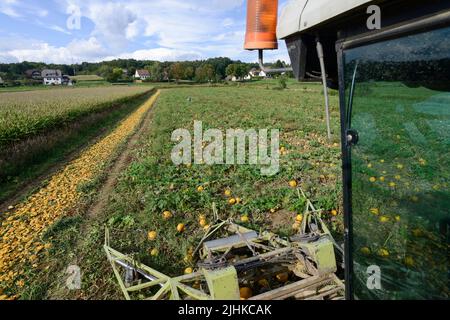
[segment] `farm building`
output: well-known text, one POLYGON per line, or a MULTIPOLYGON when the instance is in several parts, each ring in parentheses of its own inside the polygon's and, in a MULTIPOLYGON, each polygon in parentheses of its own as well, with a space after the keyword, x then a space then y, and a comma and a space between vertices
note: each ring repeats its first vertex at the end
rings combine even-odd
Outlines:
POLYGON ((136 70, 135 77, 137 79, 141 80, 145 80, 150 78, 150 74, 148 70, 142 69, 140 70, 136 70))
POLYGON ((265 72, 262 70, 256 68, 252 68, 249 72, 249 75, 251 78, 256 77, 261 77, 265 78, 267 76, 266 72, 265 72))
POLYGON ((62 85, 63 83, 63 78, 61 70, 44 69, 41 73, 44 85, 62 85))
POLYGON ((25 72, 27 79, 40 80, 42 79, 42 74, 40 70, 36 69, 30 69, 25 72))
POLYGON ((235 76, 230 75, 226 77, 225 80, 228 81, 236 82, 240 80, 240 79, 235 76))
POLYGON ((73 84, 73 82, 71 78, 69 78, 71 77, 67 75, 63 75, 62 78, 62 84, 65 85, 72 86, 73 84))

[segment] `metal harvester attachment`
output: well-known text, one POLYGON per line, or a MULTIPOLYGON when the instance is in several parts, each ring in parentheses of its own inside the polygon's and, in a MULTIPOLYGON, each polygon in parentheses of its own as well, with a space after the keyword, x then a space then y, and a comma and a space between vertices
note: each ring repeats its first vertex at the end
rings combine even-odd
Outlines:
POLYGON ((136 294, 142 299, 159 300, 167 299, 176 300, 240 300, 240 288, 245 287, 256 293, 249 300, 320 299, 344 299, 344 285, 335 274, 337 270, 335 250, 342 251, 340 247, 336 245, 331 235, 311 202, 307 199, 307 206, 299 233, 289 239, 284 239, 275 234, 265 231, 258 233, 229 221, 220 221, 209 229, 195 250, 194 255, 198 260, 197 265, 198 271, 192 274, 172 278, 137 261, 111 248, 109 238, 109 230, 106 231, 104 248, 120 286, 126 299, 131 299, 131 295, 136 294))

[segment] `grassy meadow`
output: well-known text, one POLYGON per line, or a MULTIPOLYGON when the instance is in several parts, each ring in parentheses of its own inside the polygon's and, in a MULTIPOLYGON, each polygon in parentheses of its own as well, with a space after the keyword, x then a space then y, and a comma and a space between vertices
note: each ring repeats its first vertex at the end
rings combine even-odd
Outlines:
POLYGON ((79 76, 75 76, 69 77, 72 79, 70 80, 81 81, 104 81, 104 78, 101 77, 97 75, 77 75, 79 76))

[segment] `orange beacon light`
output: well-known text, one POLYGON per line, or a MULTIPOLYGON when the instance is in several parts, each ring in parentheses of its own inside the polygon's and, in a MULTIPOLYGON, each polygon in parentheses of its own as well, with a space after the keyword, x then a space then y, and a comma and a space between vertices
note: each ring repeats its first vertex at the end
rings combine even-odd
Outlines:
POLYGON ((276 33, 278 14, 278 0, 248 0, 247 7, 247 26, 244 49, 249 50, 271 50, 278 49, 278 45, 276 33))

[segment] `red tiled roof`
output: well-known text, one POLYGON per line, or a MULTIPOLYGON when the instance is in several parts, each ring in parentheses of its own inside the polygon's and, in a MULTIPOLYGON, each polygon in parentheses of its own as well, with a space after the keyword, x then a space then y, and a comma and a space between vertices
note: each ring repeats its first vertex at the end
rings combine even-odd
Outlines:
POLYGON ((150 76, 150 74, 148 70, 143 69, 141 70, 137 70, 138 75, 142 77, 143 76, 150 76))

